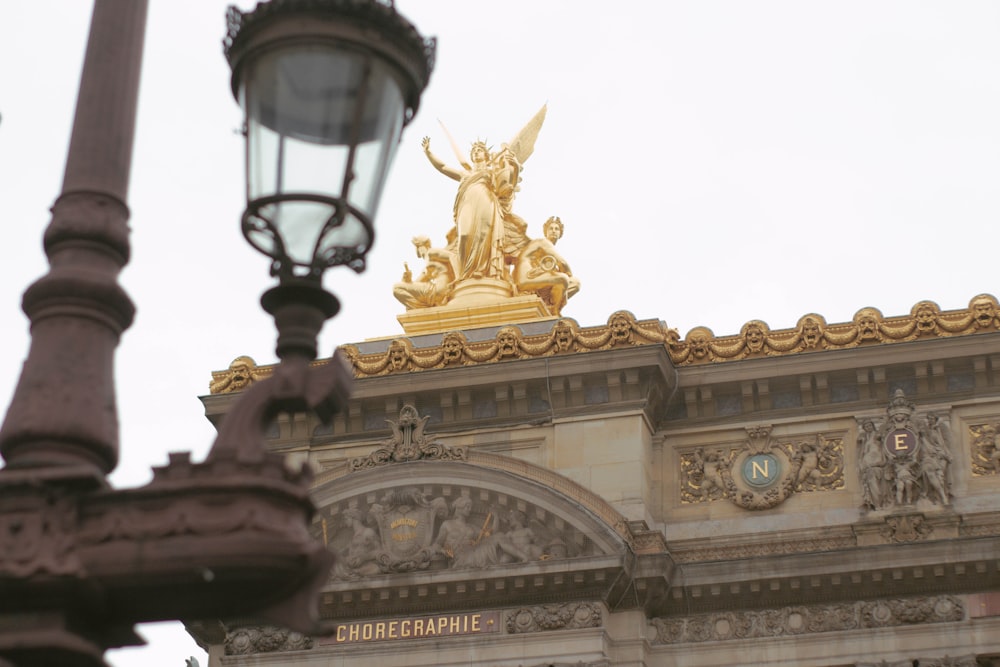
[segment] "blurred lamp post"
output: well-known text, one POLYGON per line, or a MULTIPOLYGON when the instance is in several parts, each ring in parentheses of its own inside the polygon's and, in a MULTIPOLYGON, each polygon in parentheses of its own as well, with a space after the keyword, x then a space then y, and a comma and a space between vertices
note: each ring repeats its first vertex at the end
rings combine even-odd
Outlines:
POLYGON ((118 462, 118 431, 113 374, 114 351, 135 310, 116 277, 129 258, 127 194, 146 9, 146 0, 96 0, 63 185, 43 239, 51 270, 26 291, 22 305, 31 322, 32 345, 0 434, 0 452, 7 463, 0 471, 0 665, 102 665, 105 649, 142 643, 132 630, 135 622, 251 615, 304 632, 320 631, 316 599, 333 559, 324 546, 310 537, 307 526, 314 509, 308 497, 309 470, 289 471, 280 456, 266 452, 262 434, 278 411, 311 409, 328 418, 346 401, 350 379, 341 363, 310 368, 321 324, 338 310, 337 299, 321 287, 322 272, 341 264, 360 271, 374 238, 373 221, 386 173, 402 129, 415 112, 433 63, 434 41, 424 40, 391 4, 374 0, 275 0, 246 13, 230 8, 225 51, 233 67, 233 87, 247 115, 247 200, 242 229, 253 246, 271 256, 278 283, 261 300, 277 324, 279 366, 272 380, 256 384, 232 411, 204 463, 193 463, 187 454, 173 454, 146 487, 111 489, 106 477, 118 462))

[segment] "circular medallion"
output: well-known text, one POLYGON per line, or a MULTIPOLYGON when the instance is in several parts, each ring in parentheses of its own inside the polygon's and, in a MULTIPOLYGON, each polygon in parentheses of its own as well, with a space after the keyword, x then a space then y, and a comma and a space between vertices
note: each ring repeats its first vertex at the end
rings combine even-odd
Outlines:
POLYGON ((916 435, 912 430, 905 428, 899 428, 891 430, 887 433, 884 439, 884 445, 887 452, 890 456, 904 455, 913 453, 916 449, 918 445, 918 440, 916 435))
POLYGON ((755 454, 746 458, 742 466, 742 472, 744 481, 748 484, 755 487, 767 487, 778 479, 780 472, 780 462, 776 457, 770 454, 755 454))

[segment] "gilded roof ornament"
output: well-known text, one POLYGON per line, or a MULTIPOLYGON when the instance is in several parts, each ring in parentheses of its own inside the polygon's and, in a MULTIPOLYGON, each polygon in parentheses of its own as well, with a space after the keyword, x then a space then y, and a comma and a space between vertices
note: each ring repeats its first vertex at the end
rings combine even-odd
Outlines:
MULTIPOLYGON (((502 326, 493 339, 473 341, 462 331, 446 331, 439 344, 419 348, 407 337, 395 338, 383 352, 362 353, 356 344, 339 347, 358 378, 568 354, 585 353, 637 345, 664 345, 672 362, 678 366, 728 362, 977 334, 1000 331, 1000 305, 992 294, 980 294, 973 298, 966 309, 944 311, 931 301, 920 301, 908 315, 886 318, 878 309, 867 307, 859 310, 850 322, 829 325, 823 316, 813 313, 801 317, 793 328, 772 330, 761 320, 748 321, 737 335, 717 336, 706 326, 693 327, 682 340, 677 330, 668 327, 660 320, 637 320, 628 310, 612 313, 604 326, 580 327, 576 321, 566 318, 556 319, 548 333, 527 335, 517 326, 502 326)), ((212 394, 238 392, 272 372, 272 366, 257 367, 249 357, 237 357, 227 370, 213 372, 210 390, 212 394)))
POLYGON ((550 216, 542 225, 542 237, 528 237, 528 222, 514 212, 514 199, 520 188, 522 167, 532 153, 547 111, 544 105, 510 141, 495 151, 482 140, 473 143, 467 160, 444 129, 460 166, 452 167, 431 151, 429 136, 422 140, 423 151, 434 169, 459 183, 452 211, 453 226, 446 232, 444 245, 436 248, 426 235, 413 238, 417 257, 425 261, 424 271, 416 278, 406 262, 401 280, 393 286, 393 296, 406 307, 407 313, 398 317, 406 332, 411 335, 455 329, 513 324, 559 317, 568 299, 578 292, 581 284, 555 246, 566 228, 558 216, 550 216))
POLYGON ((958 336, 1000 330, 1000 305, 992 294, 979 294, 971 300, 968 309, 944 311, 933 301, 919 301, 907 316, 885 317, 877 308, 867 307, 857 310, 851 322, 829 325, 821 315, 811 313, 800 318, 795 328, 771 331, 764 322, 753 320, 744 325, 739 335, 717 337, 707 327, 695 327, 681 340, 672 340, 667 343, 672 361, 678 365, 689 365, 793 354, 816 351, 842 349, 944 337, 958 336))

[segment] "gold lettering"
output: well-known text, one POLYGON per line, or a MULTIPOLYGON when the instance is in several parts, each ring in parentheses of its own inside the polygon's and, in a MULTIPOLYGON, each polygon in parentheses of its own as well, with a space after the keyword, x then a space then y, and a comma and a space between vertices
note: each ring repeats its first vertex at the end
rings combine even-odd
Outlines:
POLYGON ((758 479, 758 471, 766 479, 770 478, 769 467, 770 459, 764 459, 762 467, 758 461, 751 461, 752 469, 752 479, 758 479))
POLYGON ((907 448, 906 441, 905 443, 907 434, 904 432, 900 432, 895 434, 894 440, 895 442, 895 450, 906 450, 907 448))
MULTIPOLYGON (((484 622, 484 612, 476 613, 453 614, 428 617, 349 623, 337 625, 334 637, 335 644, 346 643, 378 641, 412 638, 454 636, 465 634, 473 634, 491 631, 484 622)), ((490 615, 486 613, 486 619, 493 619, 490 615)), ((493 624, 494 620, 489 620, 489 625, 493 624)))
POLYGON ((405 533, 392 533, 392 539, 395 541, 406 541, 418 538, 417 532, 407 532, 405 533))
POLYGON ((418 526, 418 521, 414 519, 410 518, 403 517, 395 520, 390 523, 390 527, 393 529, 403 525, 407 526, 414 527, 418 526))

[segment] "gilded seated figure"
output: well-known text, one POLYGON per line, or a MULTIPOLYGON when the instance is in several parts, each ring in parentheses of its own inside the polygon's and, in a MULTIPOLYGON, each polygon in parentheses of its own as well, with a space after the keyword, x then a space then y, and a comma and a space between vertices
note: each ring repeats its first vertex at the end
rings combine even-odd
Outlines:
POLYGON ((513 279, 520 292, 535 293, 545 302, 553 315, 559 315, 567 300, 579 291, 580 281, 573 276, 568 263, 555 249, 555 244, 562 237, 564 227, 559 217, 552 216, 543 225, 544 238, 531 240, 520 253, 514 268, 513 279))
POLYGON ((426 263, 425 269, 418 279, 414 282, 409 267, 404 262, 404 271, 401 282, 394 284, 393 295, 409 310, 415 308, 438 306, 444 305, 448 300, 452 283, 455 279, 455 254, 449 249, 432 248, 430 241, 426 236, 417 236, 412 239, 418 257, 424 259, 426 263))

